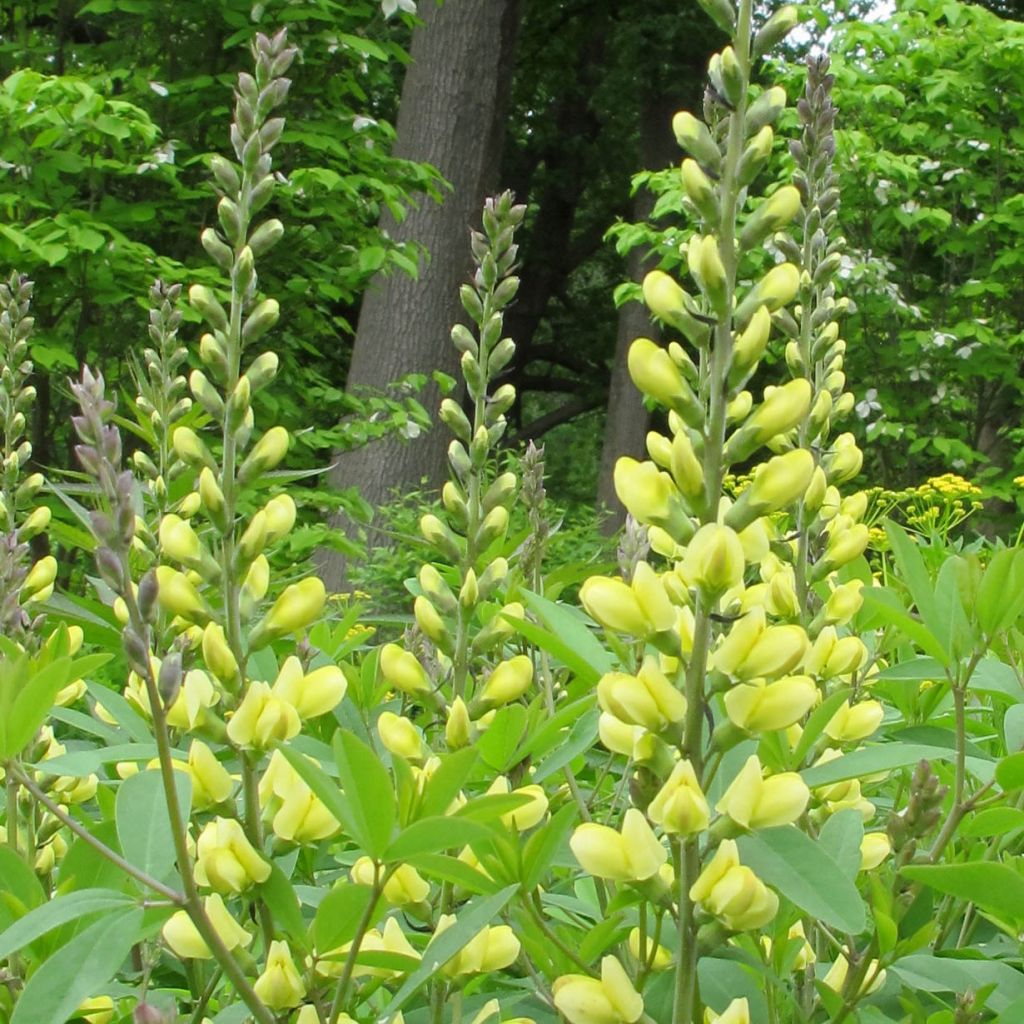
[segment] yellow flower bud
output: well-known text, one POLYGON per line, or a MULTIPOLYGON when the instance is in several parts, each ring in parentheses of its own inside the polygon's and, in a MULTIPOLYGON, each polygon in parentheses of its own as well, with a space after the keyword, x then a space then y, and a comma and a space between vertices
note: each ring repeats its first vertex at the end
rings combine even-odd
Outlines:
MULTIPOLYGON (((692 390, 683 378, 681 371, 666 350, 647 338, 638 338, 632 343, 627 356, 627 364, 631 379, 640 391, 666 407, 686 414, 688 419, 693 418, 699 406, 692 390)), ((666 275, 662 274, 665 279, 682 294, 682 290, 666 275)))
MULTIPOLYGON (((442 968, 442 973, 451 978, 465 974, 483 973, 501 970, 515 961, 519 954, 521 946, 510 925, 483 928, 453 957, 442 968)), ((435 930, 435 938, 456 923, 455 915, 442 914, 435 930)))
POLYGON ((826 620, 830 623, 840 626, 848 624, 854 617, 860 609, 863 603, 863 596, 861 592, 864 585, 863 580, 852 580, 847 583, 834 587, 826 602, 824 612, 826 620))
POLYGON ((759 633, 751 646, 732 673, 739 679, 745 681, 761 677, 776 678, 793 670, 801 663, 810 645, 804 627, 794 624, 767 627, 759 633))
POLYGON ((779 773, 764 780, 759 758, 752 754, 716 805, 716 810, 727 815, 742 828, 755 829, 790 824, 802 815, 809 799, 809 790, 799 775, 793 772, 779 773))
POLYGON ((689 258, 689 264, 691 272, 707 296, 716 315, 721 318, 728 315, 727 277, 716 237, 712 235, 706 235, 697 240, 698 236, 691 239, 689 258))
POLYGON ((247 748, 266 749, 275 741, 287 740, 298 734, 301 729, 300 715, 292 704, 273 694, 269 685, 261 681, 251 682, 241 703, 227 724, 227 736, 234 745, 247 748))
POLYGON ((460 749, 468 745, 472 738, 471 721, 466 703, 461 697, 457 697, 452 703, 449 709, 445 730, 445 741, 450 750, 460 749))
POLYGON ((706 911, 721 919, 728 928, 737 931, 760 928, 774 917, 778 909, 778 897, 761 882, 751 869, 739 863, 738 850, 733 840, 724 840, 689 892, 690 898, 703 906, 706 911))
POLYGON ((213 675, 227 687, 233 688, 240 676, 238 663, 228 645, 223 628, 211 620, 206 626, 203 632, 202 646, 204 662, 213 675))
POLYGON ((704 1024, 751 1024, 748 1000, 744 997, 732 1000, 721 1014, 715 1012, 709 1008, 705 1010, 704 1024))
MULTIPOLYGON (((849 964, 845 955, 841 952, 822 980, 823 984, 835 992, 840 993, 844 990, 849 969, 849 964)), ((871 960, 859 990, 854 996, 860 998, 874 992, 884 984, 887 971, 879 969, 877 960, 871 960)))
POLYGON ((391 753, 406 760, 421 760, 423 755, 423 741, 417 728, 409 719, 386 710, 379 717, 377 723, 378 733, 385 748, 391 753))
POLYGON ((782 263, 771 268, 766 275, 749 290, 736 309, 735 320, 743 326, 759 307, 766 306, 769 312, 773 312, 788 304, 797 294, 800 284, 800 274, 798 268, 790 263, 782 263))
MULTIPOLYGON (((213 954, 186 912, 182 910, 172 915, 165 924, 162 930, 164 941, 177 956, 187 959, 213 959, 213 954)), ((229 951, 242 947, 248 947, 253 937, 235 919, 228 910, 220 894, 214 893, 204 898, 204 909, 215 931, 229 951)))
POLYGON ((262 1001, 271 1009, 277 1012, 297 1006, 306 995, 306 987, 294 962, 287 941, 276 940, 271 942, 267 957, 265 969, 253 985, 253 989, 262 1001))
POLYGON ((189 774, 192 780, 192 798, 193 808, 198 811, 203 811, 226 801, 234 788, 233 780, 227 771, 208 746, 200 740, 194 739, 189 749, 188 762, 189 774))
MULTIPOLYGON (((384 886, 383 893, 387 902, 393 906, 403 906, 423 902, 429 894, 430 886, 412 866, 402 864, 395 869, 384 886)), ((354 863, 350 871, 351 880, 357 884, 371 887, 376 883, 377 870, 371 858, 363 856, 354 863)))
POLYGON ((189 465, 194 467, 205 466, 211 469, 214 464, 211 454, 196 432, 186 426, 178 426, 174 431, 171 439, 174 451, 181 460, 189 465))
POLYGON ((600 980, 584 975, 565 975, 555 980, 552 986, 555 1006, 570 1024, 634 1024, 644 1013, 644 1002, 616 957, 610 955, 603 957, 600 980))
POLYGON ((635 808, 629 808, 625 814, 621 833, 610 827, 592 822, 587 822, 577 827, 570 841, 572 852, 585 871, 597 877, 620 882, 636 882, 653 877, 667 860, 667 851, 654 834, 642 813, 635 808))
POLYGON ((847 699, 840 707, 825 727, 825 734, 838 743, 852 743, 865 739, 877 730, 884 716, 884 707, 877 701, 871 700, 863 701, 851 706, 847 699))
POLYGON ((703 493, 704 485, 703 465, 697 457, 689 437, 685 432, 681 431, 675 434, 668 452, 668 467, 677 486, 683 495, 691 499, 703 493))
POLYGON ((719 221, 719 213, 717 195, 714 185, 695 160, 686 158, 681 165, 681 177, 685 193, 704 219, 714 226, 719 221))
POLYGON ((114 1018, 114 1000, 109 996, 99 996, 86 999, 80 1004, 74 1015, 74 1019, 80 1019, 90 1024, 108 1024, 114 1018))
POLYGON ((222 893, 240 893, 255 883, 262 883, 270 876, 271 868, 250 843, 237 820, 217 817, 205 826, 197 841, 196 850, 195 878, 200 885, 208 886, 222 893))
POLYGON ((651 821, 662 826, 666 833, 689 835, 705 830, 709 821, 709 807, 691 764, 687 759, 677 763, 669 777, 648 807, 647 814, 651 821))
MULTIPOLYGON (((822 562, 824 571, 831 571, 848 563, 861 555, 866 548, 869 540, 869 529, 864 523, 852 524, 847 520, 831 530, 822 562)), ((844 517, 837 517, 830 525, 839 523, 844 517)))
POLYGON ((209 608, 187 576, 168 566, 158 566, 155 571, 158 585, 158 601, 161 607, 172 615, 178 616, 190 622, 205 623, 210 617, 209 608))
POLYGON ((199 477, 199 494, 203 505, 211 519, 219 528, 223 526, 224 496, 222 491, 212 470, 205 466, 201 471, 199 477))
POLYGON ((598 703, 601 709, 627 724, 640 726, 652 732, 658 732, 670 725, 680 723, 686 715, 686 700, 681 690, 677 689, 658 668, 654 659, 647 658, 636 676, 617 672, 609 673, 602 677, 597 688, 598 703))
POLYGON ((671 629, 675 622, 675 611, 660 579, 646 562, 640 562, 636 568, 632 585, 621 580, 597 576, 588 578, 580 588, 580 599, 588 613, 606 628, 639 636, 646 636, 671 629))
POLYGON ((865 832, 860 846, 861 858, 860 871, 871 870, 879 866, 891 854, 891 842, 886 832, 865 832))
POLYGON ((519 655, 502 662, 494 669, 486 681, 480 695, 481 700, 493 705, 501 705, 516 700, 524 694, 533 682, 534 668, 532 660, 524 655, 519 655))
MULTIPOLYGON (((673 323, 686 313, 686 293, 670 275, 660 270, 653 270, 646 275, 642 284, 644 302, 655 316, 669 324, 673 323)), ((656 347, 652 341, 647 343, 652 347, 656 347)))
MULTIPOLYGON (((737 382, 748 374, 761 358, 766 348, 771 329, 771 316, 766 306, 760 306, 752 316, 748 325, 735 338, 732 356, 732 371, 729 379, 737 382)), ((752 404, 752 396, 748 396, 752 404)))
POLYGON ((756 509, 759 516, 785 508, 803 496, 810 484, 815 468, 813 455, 805 449, 800 448, 772 458, 758 467, 748 492, 750 505, 756 509))
POLYGON ((762 678, 735 686, 726 693, 724 699, 727 714, 732 723, 751 734, 783 729, 797 722, 818 700, 818 691, 812 679, 804 675, 786 676, 768 685, 762 678))
POLYGON ((740 246, 744 249, 751 249, 760 243, 771 233, 780 230, 790 223, 800 210, 801 206, 800 194, 796 187, 788 184, 776 190, 748 219, 739 233, 740 246))
POLYGON ((414 616, 421 631, 435 643, 444 644, 449 634, 443 620, 432 602, 421 594, 414 600, 414 616))
POLYGON ((282 460, 287 453, 290 442, 288 431, 283 426, 273 426, 262 436, 245 459, 238 471, 239 481, 245 483, 275 468, 282 460))
POLYGON ((599 716, 599 736, 603 745, 610 751, 629 757, 633 756, 635 745, 640 736, 645 734, 643 727, 629 724, 622 721, 611 713, 605 712, 599 716))
POLYGON ((643 942, 640 929, 636 927, 630 931, 627 942, 631 954, 640 964, 649 965, 651 970, 659 971, 669 968, 673 962, 672 953, 665 947, 659 944, 656 947, 648 936, 643 942))
POLYGON ((672 128, 678 144, 703 165, 713 171, 717 169, 721 162, 721 153, 706 124, 687 111, 682 111, 675 114, 672 120, 672 128))
POLYGON ((426 692, 430 689, 429 679, 424 668, 415 656, 394 643, 387 643, 381 649, 379 659, 381 674, 388 683, 397 689, 409 695, 426 692))
POLYGON ((202 546, 198 536, 188 522, 173 514, 167 514, 161 520, 158 531, 159 540, 163 553, 168 557, 183 564, 190 565, 200 559, 202 552, 202 546))
POLYGON ((719 596, 726 590, 742 582, 745 563, 742 546, 738 536, 730 527, 716 523, 707 523, 698 530, 687 546, 680 572, 687 584, 698 588, 711 597, 719 596))
POLYGON ((302 844, 316 843, 335 834, 341 825, 280 752, 275 750, 258 787, 259 802, 265 818, 269 819, 274 834, 284 841, 302 844))
POLYGON ((618 498, 634 518, 641 523, 667 526, 672 520, 678 498, 678 493, 671 477, 657 468, 651 461, 639 462, 633 458, 624 456, 618 459, 614 468, 614 485, 618 498))
POLYGON ((20 592, 22 603, 31 600, 44 601, 51 595, 57 571, 57 562, 55 557, 50 554, 37 560, 26 576, 20 592), (45 597, 39 596, 45 593, 45 597))
POLYGON ((250 639, 250 648, 261 646, 272 639, 302 630, 319 617, 326 601, 326 591, 321 580, 316 577, 310 577, 287 587, 274 603, 270 611, 254 631, 250 639))

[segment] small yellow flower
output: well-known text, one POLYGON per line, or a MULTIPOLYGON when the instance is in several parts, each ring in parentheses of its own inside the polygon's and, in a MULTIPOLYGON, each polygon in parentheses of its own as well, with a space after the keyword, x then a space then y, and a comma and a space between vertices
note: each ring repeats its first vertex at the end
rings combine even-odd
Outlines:
POLYGON ((623 882, 643 881, 654 876, 667 860, 667 851, 654 834, 642 813, 635 808, 629 808, 625 813, 621 832, 607 826, 592 822, 587 822, 577 827, 570 841, 572 852, 584 870, 597 877, 623 882))
POLYGON ((232 743, 240 747, 266 749, 274 742, 290 739, 301 731, 301 719, 295 707, 289 702, 274 694, 267 682, 257 681, 250 684, 245 696, 227 725, 227 734, 232 743))
MULTIPOLYGON (((442 968, 442 973, 449 977, 465 974, 484 973, 501 970, 514 962, 519 954, 521 946, 511 927, 503 925, 483 928, 451 959, 442 968)), ((454 915, 442 914, 435 930, 435 937, 450 928, 457 921, 454 915)))
POLYGON ((551 987, 556 1008, 572 1024, 634 1024, 644 1013, 644 1000, 637 991, 617 958, 609 955, 602 959, 601 978, 597 979, 582 975, 568 975, 557 978, 551 987))
POLYGON ((704 1024, 750 1024, 751 1020, 747 998, 737 998, 732 1000, 726 1008, 719 1014, 709 1008, 705 1010, 704 1024))
MULTIPOLYGON (((401 864, 394 870, 384 885, 383 894, 386 901, 396 907, 423 902, 430 893, 430 885, 411 865, 401 864)), ((366 886, 373 886, 377 878, 373 860, 367 856, 362 856, 354 863, 350 871, 350 877, 354 883, 366 886)))
MULTIPOLYGON (((182 910, 172 915, 164 925, 162 934, 166 943, 177 956, 190 959, 213 959, 213 954, 188 914, 182 910)), ((252 935, 242 928, 228 910, 220 894, 214 893, 204 898, 204 910, 215 931, 229 951, 240 947, 246 947, 252 942, 252 935)))
POLYGON ((877 701, 869 700, 860 702, 851 706, 847 699, 840 707, 825 728, 825 732, 830 738, 839 743, 852 743, 866 738, 876 731, 884 716, 884 707, 877 701))
POLYGON ((242 892, 254 883, 262 883, 270 876, 271 868, 251 844, 237 820, 217 817, 205 826, 197 842, 197 858, 195 866, 196 881, 201 885, 208 886, 219 892, 229 894, 242 892))
POLYGON ((732 840, 724 840, 689 892, 690 899, 702 905, 708 913, 720 918, 727 927, 735 931, 760 928, 773 918, 777 912, 779 903, 777 896, 761 882, 750 868, 740 864, 736 843, 732 840))
POLYGON ((724 700, 728 718, 738 727, 750 733, 757 733, 787 728, 798 721, 817 701, 819 693, 814 681, 807 675, 796 675, 785 677, 769 684, 762 679, 756 679, 748 683, 735 685, 725 695, 724 700))
POLYGON ((253 986, 255 992, 266 1005, 276 1012, 298 1006, 306 994, 306 987, 292 958, 288 944, 284 941, 272 941, 267 956, 266 967, 253 986))
POLYGON ((602 710, 628 724, 641 726, 649 731, 658 732, 670 725, 681 722, 686 715, 686 700, 681 690, 677 689, 660 670, 655 659, 646 658, 636 676, 617 672, 609 673, 602 677, 597 686, 598 703, 602 710))
POLYGON ((654 946, 649 936, 643 943, 640 929, 636 927, 630 931, 628 938, 628 945, 631 955, 641 964, 650 964, 651 969, 656 971, 668 969, 673 963, 672 952, 662 945, 654 946))
POLYGON ((810 794, 806 785, 798 774, 793 772, 780 773, 765 779, 762 774, 762 767, 757 755, 751 755, 716 805, 716 809, 744 828, 755 829, 790 824, 798 819, 806 807, 810 794))
POLYGON ((869 832, 864 835, 860 846, 861 856, 860 871, 871 870, 879 866, 891 853, 891 843, 888 836, 885 832, 869 832))
POLYGON ((709 808, 690 761, 682 760, 676 765, 665 783, 649 805, 647 813, 651 821, 662 826, 665 832, 687 835, 702 831, 709 825, 709 808))

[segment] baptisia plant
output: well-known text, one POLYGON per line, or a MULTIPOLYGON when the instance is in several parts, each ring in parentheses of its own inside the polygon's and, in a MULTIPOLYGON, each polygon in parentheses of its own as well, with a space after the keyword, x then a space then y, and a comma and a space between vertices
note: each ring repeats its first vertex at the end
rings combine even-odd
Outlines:
MULTIPOLYGON (((796 23, 796 9, 786 6, 758 26, 750 4, 711 0, 703 5, 732 39, 710 62, 703 120, 684 110, 672 122, 682 150, 681 186, 690 232, 677 251, 686 279, 656 269, 643 280, 643 300, 671 337, 667 348, 639 338, 629 352, 629 373, 644 395, 665 409, 667 431, 648 434, 649 461, 621 458, 614 469, 617 495, 648 535, 656 559, 639 561, 630 577, 590 577, 579 591, 582 605, 606 630, 629 641, 637 662, 602 677, 597 688, 602 743, 625 758, 630 801, 620 828, 584 823, 573 833, 571 848, 582 868, 640 906, 638 956, 602 974, 602 997, 571 978, 555 984, 554 1002, 572 1024, 640 1020, 650 991, 673 1024, 710 1020, 749 1021, 748 1000, 702 992, 700 959, 732 946, 782 972, 796 971, 801 1003, 812 1013, 814 953, 828 957, 829 943, 806 947, 800 902, 778 870, 778 857, 818 853, 818 831, 838 809, 856 808, 856 823, 843 817, 842 826, 862 835, 861 819, 875 812, 852 779, 843 793, 811 791, 798 770, 870 735, 881 721, 881 706, 862 696, 869 649, 848 627, 860 605, 859 581, 844 582, 839 574, 867 545, 863 495, 842 499, 837 488, 856 474, 862 461, 850 434, 832 437, 832 424, 853 407, 842 370, 843 350, 833 283, 842 241, 834 237, 838 196, 831 168, 834 118, 826 60, 810 62, 806 95, 797 106, 804 132, 791 146, 796 167, 791 183, 772 183, 768 176, 776 126, 787 104, 783 89, 752 87, 752 68, 796 23), (789 379, 757 389, 775 333, 785 336, 789 379), (650 974, 667 967, 672 997, 650 974), (774 266, 764 264, 768 245, 781 256, 774 266)), ((864 863, 875 867, 888 851, 877 835, 866 844, 864 863)), ((853 930, 863 927, 863 906, 854 892, 853 930)), ((852 994, 833 979, 852 1005, 870 986, 852 994)))

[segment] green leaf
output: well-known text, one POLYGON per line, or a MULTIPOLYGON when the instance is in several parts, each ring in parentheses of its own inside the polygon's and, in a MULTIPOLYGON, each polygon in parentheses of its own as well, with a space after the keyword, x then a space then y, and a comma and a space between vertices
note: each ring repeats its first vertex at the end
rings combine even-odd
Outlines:
MULTIPOLYGON (((810 767, 800 772, 804 780, 811 789, 837 782, 917 764, 921 760, 954 761, 955 749, 928 745, 896 742, 876 745, 856 750, 826 763, 810 767)), ((968 757, 967 762, 971 771, 982 777, 991 777, 993 765, 989 762, 978 758, 968 757)))
POLYGON ((420 806, 420 812, 423 817, 431 817, 445 814, 465 784, 478 758, 477 752, 472 746, 463 749, 443 756, 440 765, 431 775, 425 787, 420 806))
POLYGON ((338 730, 335 734, 333 745, 341 783, 351 809, 351 816, 355 829, 353 835, 371 857, 379 859, 390 842, 396 819, 396 799, 390 775, 375 752, 348 730, 338 730))
POLYGON ((528 726, 528 713, 525 707, 517 702, 498 709, 488 729, 476 741, 476 747, 482 760, 489 766, 499 772, 504 772, 517 760, 520 743, 528 726))
POLYGON ((373 887, 346 883, 341 883, 327 893, 317 910, 313 925, 314 942, 318 952, 328 952, 352 940, 356 935, 359 923, 365 914, 373 896, 373 887))
POLYGON ((132 740, 141 743, 153 743, 148 724, 144 720, 121 694, 102 684, 86 680, 87 690, 97 703, 101 705, 129 735, 132 740))
POLYGON ((575 722, 568 736, 562 744, 558 746, 552 754, 539 764, 531 777, 531 782, 540 782, 562 769, 578 756, 591 748, 598 734, 598 723, 600 716, 600 710, 594 707, 575 722))
POLYGON ((864 834, 863 820, 859 811, 850 808, 836 812, 828 818, 820 831, 818 840, 821 845, 837 863, 845 876, 851 880, 855 879, 860 869, 861 861, 861 844, 864 834))
POLYGON ((996 780, 1003 790, 1007 792, 1024 788, 1024 752, 1019 752, 1008 756, 999 761, 995 770, 996 780))
POLYGON ((986 569, 979 586, 975 610, 978 622, 986 636, 992 637, 1013 625, 1024 609, 1024 551, 1017 549, 1003 549, 994 553, 986 569))
POLYGON ((527 795, 512 792, 504 793, 485 794, 470 800, 459 808, 454 817, 461 819, 469 819, 480 822, 487 822, 496 820, 513 811, 530 803, 531 799, 527 795))
POLYGON ((383 1015, 389 1017, 398 1012, 421 986, 437 974, 438 970, 462 949, 476 934, 495 920, 518 889, 518 885, 511 885, 486 898, 477 897, 460 909, 455 924, 439 935, 435 936, 424 951, 420 965, 405 981, 385 1008, 383 1015))
POLYGON ((14 663, 4 660, 2 667, 5 689, 10 686, 11 699, 0 734, 0 755, 4 758, 18 755, 31 740, 45 719, 57 692, 70 682, 72 661, 70 657, 60 657, 45 667, 33 670, 32 663, 21 657, 14 663), (15 680, 10 677, 15 673, 19 677, 15 680))
POLYGON ((575 651, 572 646, 555 633, 531 621, 504 613, 503 615, 527 641, 550 654, 553 658, 571 671, 583 682, 588 685, 595 685, 601 676, 589 662, 575 651))
POLYGON ((562 808, 543 826, 531 835, 526 844, 523 854, 522 884, 525 891, 530 892, 538 886, 556 856, 567 844, 567 837, 578 817, 578 808, 571 803, 562 808))
MULTIPOLYGON (((124 761, 141 761, 148 762, 157 756, 158 752, 155 742, 148 743, 124 743, 101 747, 72 750, 67 753, 47 760, 47 771, 57 775, 86 776, 96 771, 104 765, 124 761)), ((172 755, 185 761, 187 755, 184 751, 174 750, 172 755)))
MULTIPOLYGON (((162 773, 158 771, 143 771, 123 781, 118 789, 115 805, 115 818, 121 850, 126 860, 157 879, 163 879, 174 870, 175 856, 169 812, 165 798, 162 773)), ((175 771, 173 775, 184 826, 187 825, 191 803, 191 778, 183 772, 175 771)))
POLYGON ((1011 807, 993 807, 974 814, 959 830, 962 836, 983 837, 1001 836, 1024 827, 1024 810, 1011 807))
POLYGON ((916 642, 921 649, 944 665, 949 664, 949 658, 942 644, 928 629, 923 623, 907 612, 898 599, 892 592, 883 588, 865 587, 862 592, 864 603, 881 623, 896 626, 907 638, 916 642))
POLYGON ((585 661, 590 670, 600 676, 615 670, 614 660, 587 625, 587 620, 579 610, 571 606, 557 603, 530 591, 520 591, 527 606, 554 634, 565 640, 576 654, 585 661))
POLYGON ((843 703, 850 695, 853 690, 849 687, 841 687, 826 698, 810 715, 791 758, 790 763, 795 766, 799 765, 804 759, 811 747, 822 734, 825 728, 843 703))
POLYGON ((0 922, 5 923, 13 921, 28 910, 44 903, 46 896, 35 872, 5 843, 0 848, 0 922))
POLYGON ((757 875, 808 914, 846 933, 857 934, 865 928, 866 920, 863 903, 854 883, 825 848, 793 825, 761 830, 738 840, 742 862, 750 866, 757 875))
POLYGON ((442 851, 469 844, 475 840, 488 839, 491 835, 490 830, 484 825, 467 818, 446 816, 419 819, 408 826, 393 840, 381 858, 386 863, 400 862, 417 855, 442 851))
POLYGON ((458 885, 472 893, 490 893, 495 891, 496 883, 491 879, 456 857, 435 853, 415 855, 406 862, 422 873, 433 879, 458 885))
POLYGON ((1001 920, 1024 924, 1024 878, 1007 864, 979 861, 966 863, 933 865, 911 865, 902 869, 900 873, 913 881, 918 881, 938 891, 976 904, 1001 920))
POLYGON ((134 905, 134 900, 120 892, 104 889, 84 889, 57 896, 20 918, 0 934, 0 959, 5 959, 54 929, 87 915, 116 908, 134 905))
POLYGON ((299 902, 291 883, 278 863, 271 861, 271 873, 267 880, 256 887, 259 896, 263 899, 278 925, 283 928, 293 945, 305 951, 308 947, 306 936, 306 925, 299 902))
POLYGON ((1000 1018, 1003 1024, 1016 1024, 1020 1017, 1010 1012, 1012 1004, 1017 1000, 1024 1000, 1024 975, 1008 963, 993 959, 981 959, 966 950, 962 958, 955 955, 937 956, 921 953, 901 958, 891 968, 908 987, 924 992, 976 992, 984 986, 995 986, 985 1005, 1006 1016, 1000 1018))
POLYGON ((106 914, 47 959, 29 979, 17 1002, 10 1024, 65 1024, 83 1001, 102 989, 118 970, 139 937, 143 916, 142 909, 134 908, 106 914))
POLYGON ((900 576, 910 592, 911 597, 922 619, 933 636, 940 638, 947 635, 942 632, 942 622, 929 574, 919 548, 906 532, 891 520, 885 520, 884 527, 900 576))

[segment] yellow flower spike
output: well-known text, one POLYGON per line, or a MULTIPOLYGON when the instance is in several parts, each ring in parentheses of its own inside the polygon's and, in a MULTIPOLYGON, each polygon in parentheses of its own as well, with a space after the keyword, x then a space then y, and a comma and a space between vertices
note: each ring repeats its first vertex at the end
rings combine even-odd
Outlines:
POLYGON ((464 748, 470 743, 472 736, 472 725, 467 706, 465 702, 461 697, 456 697, 449 709, 445 729, 445 741, 450 751, 464 748))
POLYGON ((86 999, 79 1006, 75 1013, 73 1018, 83 1020, 90 1024, 109 1024, 114 1015, 114 1002, 112 998, 104 995, 86 999))
POLYGON ((709 807, 691 764, 687 759, 677 763, 669 777, 647 808, 647 814, 651 821, 662 826, 666 833, 689 835, 702 831, 707 828, 709 821, 709 807))
POLYGON ((751 1020, 748 1001, 744 996, 732 1000, 725 1009, 719 1014, 709 1008, 705 1009, 704 1018, 704 1024, 751 1024, 751 1020))
POLYGON ((860 871, 872 870, 880 865, 888 858, 892 850, 890 839, 885 832, 866 832, 860 845, 861 860, 860 871))
POLYGON ((682 515, 678 506, 679 494, 671 477, 649 461, 640 462, 625 455, 616 461, 613 474, 615 491, 619 499, 633 517, 640 523, 659 525, 670 528, 674 519, 682 515))
POLYGON ((586 579, 580 589, 581 603, 593 619, 608 628, 638 636, 646 635, 648 624, 630 586, 622 580, 596 576, 586 579))
POLYGON ((234 689, 240 677, 239 666, 227 642, 223 627, 212 621, 206 625, 203 632, 202 647, 204 662, 211 673, 228 689, 234 689))
POLYGON ((208 746, 200 740, 194 738, 189 750, 188 767, 193 786, 192 799, 194 810, 203 811, 226 801, 235 787, 230 775, 208 746))
POLYGON ((379 664, 382 676, 393 688, 410 695, 428 692, 431 686, 426 671, 415 656, 394 643, 387 643, 380 649, 379 664))
POLYGON ((623 673, 608 673, 599 681, 597 689, 598 703, 602 710, 613 715, 622 722, 653 732, 659 732, 668 726, 682 721, 686 713, 686 700, 682 691, 676 688, 659 669, 656 660, 647 658, 635 676, 623 673))
POLYGON ((707 595, 713 598, 742 582, 745 562, 742 544, 736 532, 729 527, 718 523, 707 523, 699 529, 689 543, 679 571, 688 585, 699 588, 707 595))
POLYGON ((186 575, 162 564, 155 569, 158 586, 158 601, 161 607, 170 614, 201 625, 210 619, 209 607, 201 597, 193 584, 186 575))
MULTIPOLYGON (((849 968, 849 963, 844 953, 839 953, 836 960, 822 979, 822 983, 835 992, 840 993, 844 990, 849 968)), ((886 970, 879 970, 878 960, 871 960, 859 991, 855 994, 856 998, 861 998, 878 990, 884 983, 886 976, 886 970)))
POLYGON ((603 712, 599 718, 599 737, 602 743, 608 750, 628 757, 632 757, 637 740, 647 731, 642 727, 624 722, 611 713, 603 712))
POLYGON ((642 813, 634 807, 625 812, 621 833, 608 826, 587 822, 577 827, 570 841, 572 852, 585 871, 597 877, 620 882, 637 882, 652 878, 667 860, 668 852, 654 834, 642 813))
POLYGON ((854 617, 860 609, 863 603, 862 591, 864 584, 862 580, 857 579, 841 585, 834 587, 825 604, 824 613, 826 620, 830 623, 839 626, 847 625, 854 617))
POLYGON ((768 685, 761 679, 756 679, 749 683, 736 685, 726 692, 724 699, 727 715, 733 724, 747 732, 755 734, 787 728, 800 720, 818 701, 819 692, 812 678, 805 675, 786 676, 768 685))
POLYGON ((245 459, 238 471, 239 482, 246 483, 275 468, 282 460, 287 453, 290 442, 288 431, 283 426, 273 426, 262 436, 245 459))
POLYGON ((326 665, 303 675, 301 663, 294 655, 285 660, 271 689, 273 696, 292 705, 302 720, 318 717, 334 709, 344 697, 348 683, 340 666, 326 665))
POLYGON ((259 997, 268 1007, 276 1012, 292 1008, 300 1004, 306 994, 306 987, 292 958, 288 943, 282 940, 276 940, 271 942, 267 957, 265 969, 253 985, 253 989, 259 997))
POLYGON ((809 648, 810 642, 803 627, 795 624, 768 626, 758 634, 752 645, 732 673, 740 680, 747 681, 757 678, 776 678, 792 671, 800 664, 809 648))
POLYGON ((386 710, 378 717, 377 730, 383 745, 390 753, 405 760, 417 761, 422 759, 424 752, 423 741, 418 729, 409 719, 386 710))
POLYGON ((270 876, 271 867, 252 846, 238 821, 232 818, 217 817, 207 824, 200 835, 196 845, 197 857, 195 867, 196 881, 201 885, 210 887, 223 894, 240 893, 255 883, 262 883, 270 876))
POLYGON ((533 683, 534 669, 532 660, 523 654, 501 662, 487 679, 480 694, 480 699, 492 705, 501 705, 516 700, 524 694, 533 683))
POLYGON ((650 969, 656 971, 668 969, 673 963, 672 953, 662 945, 654 946, 649 936, 643 943, 640 928, 635 927, 630 931, 627 942, 631 954, 636 961, 643 965, 650 964, 650 969))
POLYGON ((640 1019, 644 1011, 643 997, 636 990, 618 959, 608 954, 602 959, 601 978, 597 979, 584 975, 565 975, 555 980, 552 986, 555 1006, 570 1024, 633 1024, 640 1019))
POLYGON ((301 729, 301 719, 295 707, 290 703, 272 694, 270 686, 261 680, 250 683, 245 696, 227 725, 227 736, 234 745, 242 748, 266 749, 275 741, 287 740, 298 734, 301 729))
POLYGON ((840 707, 825 727, 825 734, 838 743, 851 743, 865 739, 876 731, 884 716, 884 708, 878 701, 870 700, 860 702, 851 706, 847 699, 840 707))
MULTIPOLYGON (((213 959, 213 954, 185 911, 178 911, 169 918, 162 930, 162 935, 169 948, 179 957, 187 959, 213 959)), ((220 894, 214 893, 204 898, 204 909, 214 929, 229 951, 242 947, 248 947, 253 937, 235 919, 228 910, 220 894)))
POLYGON ((803 813, 810 797, 809 789, 796 772, 779 773, 765 779, 759 757, 751 755, 716 805, 716 810, 726 815, 743 828, 752 830, 794 823, 803 813))
POLYGON ((303 629, 319 617, 326 601, 326 591, 323 583, 318 577, 310 577, 286 588, 275 602, 270 611, 250 635, 250 650, 258 649, 271 640, 303 629))

